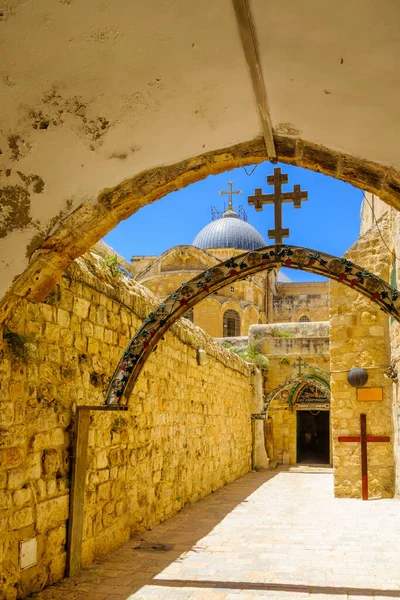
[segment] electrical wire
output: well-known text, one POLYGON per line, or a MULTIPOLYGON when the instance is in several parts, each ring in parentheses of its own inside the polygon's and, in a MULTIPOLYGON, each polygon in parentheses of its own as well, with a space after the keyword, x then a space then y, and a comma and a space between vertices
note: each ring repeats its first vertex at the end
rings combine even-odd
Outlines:
POLYGON ((245 166, 242 166, 242 167, 244 170, 246 174, 246 175, 250 176, 253 175, 253 174, 258 166, 258 164, 256 164, 253 168, 250 173, 247 170, 245 166))
POLYGON ((363 192, 363 198, 366 202, 370 208, 371 210, 374 223, 382 240, 382 241, 389 252, 395 259, 396 261, 400 261, 400 259, 395 253, 395 252, 390 249, 384 238, 375 216, 375 212, 373 207, 367 198, 365 194, 365 192, 363 192))

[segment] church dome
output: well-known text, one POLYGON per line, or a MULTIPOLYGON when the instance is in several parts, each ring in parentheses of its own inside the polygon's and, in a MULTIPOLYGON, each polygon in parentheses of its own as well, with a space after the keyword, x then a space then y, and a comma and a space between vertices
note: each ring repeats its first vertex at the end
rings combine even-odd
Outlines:
POLYGON ((224 212, 222 217, 208 224, 198 233, 193 242, 193 245, 204 250, 214 248, 233 248, 245 250, 254 250, 266 245, 264 239, 254 227, 245 221, 241 220, 236 212, 231 207, 224 212))

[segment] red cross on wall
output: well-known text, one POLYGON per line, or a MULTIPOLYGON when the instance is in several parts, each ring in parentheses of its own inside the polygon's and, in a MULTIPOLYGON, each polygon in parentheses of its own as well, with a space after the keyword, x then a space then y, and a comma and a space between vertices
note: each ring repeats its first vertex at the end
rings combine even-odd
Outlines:
POLYGON ((362 483, 362 500, 368 500, 368 474, 367 451, 367 442, 389 442, 391 438, 388 436, 377 436, 367 435, 366 418, 366 414, 360 414, 360 431, 361 435, 357 436, 338 436, 338 442, 361 442, 361 461, 362 483))

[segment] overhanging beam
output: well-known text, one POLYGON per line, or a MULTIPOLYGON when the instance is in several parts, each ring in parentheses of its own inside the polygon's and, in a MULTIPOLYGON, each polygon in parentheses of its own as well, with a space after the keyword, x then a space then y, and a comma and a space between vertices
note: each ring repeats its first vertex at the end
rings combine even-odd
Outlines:
POLYGON ((259 59, 256 36, 251 16, 248 0, 233 0, 233 4, 239 28, 243 49, 250 72, 252 84, 256 99, 257 107, 261 122, 268 157, 272 162, 276 162, 277 158, 273 136, 272 126, 264 80, 259 59))

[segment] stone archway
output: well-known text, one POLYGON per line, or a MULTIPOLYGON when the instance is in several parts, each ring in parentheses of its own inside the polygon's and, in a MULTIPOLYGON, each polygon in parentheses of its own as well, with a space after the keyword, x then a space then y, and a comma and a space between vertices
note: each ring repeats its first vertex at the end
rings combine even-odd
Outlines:
POLYGON ((148 357, 156 348, 158 342, 173 324, 191 308, 207 296, 228 284, 258 272, 284 266, 289 268, 305 270, 325 276, 358 291, 380 306, 383 311, 400 321, 400 298, 397 290, 369 271, 344 259, 313 250, 288 245, 286 246, 270 246, 236 256, 222 262, 185 283, 162 302, 156 310, 148 315, 143 324, 135 334, 120 360, 107 391, 105 403, 111 405, 126 406, 134 385, 148 357))
MULTIPOLYGON (((142 207, 160 199, 172 191, 176 191, 212 174, 218 174, 242 166, 261 163, 267 159, 263 137, 243 142, 233 146, 205 153, 168 166, 158 167, 141 172, 110 189, 103 190, 95 200, 84 203, 62 221, 54 224, 53 233, 40 243, 32 243, 27 251, 30 261, 24 272, 16 278, 9 290, 0 302, 0 324, 6 321, 14 307, 24 298, 37 302, 45 298, 74 259, 81 255, 119 223, 133 214, 142 207)), ((294 137, 274 135, 274 140, 278 161, 331 176, 378 195, 384 202, 400 210, 400 173, 393 168, 359 158, 294 137)))

